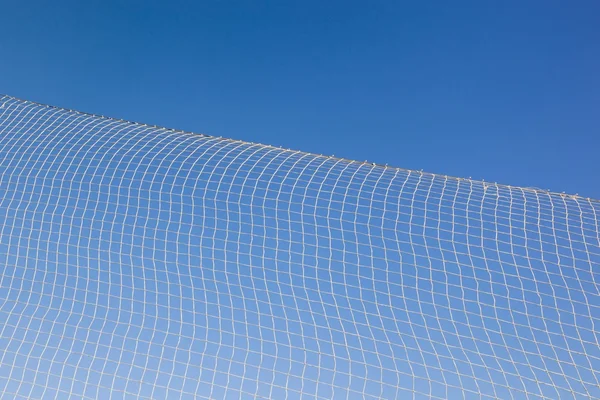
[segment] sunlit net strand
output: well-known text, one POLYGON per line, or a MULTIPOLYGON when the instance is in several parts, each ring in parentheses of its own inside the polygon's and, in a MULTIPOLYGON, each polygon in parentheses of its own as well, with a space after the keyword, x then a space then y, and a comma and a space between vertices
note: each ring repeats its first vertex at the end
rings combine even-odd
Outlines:
MULTIPOLYGON (((36 343, 34 342, 36 341, 32 342, 32 343, 36 343)), ((417 325, 418 325, 418 324, 417 323, 417 325)))
MULTIPOLYGON (((442 204, 441 199, 444 195, 447 188, 448 183, 448 179, 444 177, 444 181, 442 189, 440 192, 440 197, 439 204, 437 208, 438 215, 441 215, 442 211, 442 204)), ((441 218, 437 221, 437 239, 440 244, 441 242, 441 229, 442 223, 441 218)), ((449 318, 451 325, 456 332, 457 328, 458 330, 456 321, 452 318, 452 314, 449 318)), ((446 259, 444 251, 439 251, 441 260, 444 265, 446 264, 446 259)), ((455 370, 458 370, 458 365, 456 361, 451 357, 449 357, 455 370)), ((448 283, 449 279, 448 274, 445 270, 444 273, 444 282, 448 283)), ((457 377, 461 387, 463 385, 461 375, 457 373, 457 377)), ((444 345, 450 349, 452 346, 444 338, 444 345)), ((446 297, 450 298, 451 297, 447 288, 445 292, 446 297)), ((456 201, 456 194, 459 192, 455 190, 454 194, 453 203, 456 201)), ((470 371, 471 375, 475 375, 473 370, 471 367, 470 371)), ((431 259, 432 255, 428 253, 428 257, 431 259)), ((501 371, 503 375, 507 373, 505 371, 501 371)), ((476 382, 476 387, 478 388, 476 382)))
MULTIPOLYGON (((273 157, 268 162, 259 175, 256 180, 258 182, 263 178, 265 171, 267 171, 270 164, 274 162, 277 158, 273 157)), ((275 174, 271 174, 267 181, 265 190, 268 191, 273 181, 275 174)), ((263 153, 259 160, 268 159, 269 154, 277 150, 272 149, 268 151, 263 153)), ((275 274, 275 283, 279 290, 281 290, 281 284, 279 281, 279 276, 275 274)), ((279 230, 277 224, 275 230, 276 234, 275 241, 279 243, 279 230)), ((254 185, 251 197, 255 197, 258 185, 254 185)), ((286 380, 284 387, 287 390, 289 390, 289 381, 286 380)), ((270 383, 273 385, 277 384, 275 377, 273 374, 273 378, 270 383)), ((284 162, 291 158, 295 154, 291 153, 284 160, 284 162)), ((263 220, 267 218, 267 214, 263 212, 261 216, 263 220)), ((275 260, 278 260, 277 248, 275 248, 275 260)), ((291 363, 288 371, 287 371, 289 375, 292 375, 291 363)), ((265 207, 265 200, 261 206, 264 211, 265 207)), ((298 305, 297 304, 294 299, 294 304, 297 309, 298 305)), ((303 387, 301 385, 300 391, 301 395, 303 387)), ((265 341, 261 334, 261 341, 265 341)), ((279 201, 279 196, 277 196, 276 201, 279 201)), ((264 259, 265 255, 263 252, 262 256, 264 259)), ((250 225, 254 225, 252 221, 250 225)), ((306 362, 305 358, 302 362, 306 362)), ((273 314, 272 310, 269 311, 273 314)), ((278 220, 276 219, 276 224, 278 220)), ((254 236, 251 237, 254 239, 254 236)), ((291 241, 290 244, 291 247, 291 241)))
MULTIPOLYGON (((38 343, 40 340, 40 335, 36 335, 38 336, 33 340, 33 343, 38 343)), ((44 154, 45 150, 47 149, 48 145, 45 146, 45 147, 41 149, 40 154, 44 154)), ((38 366, 35 371, 36 376, 40 371, 40 364, 38 364, 38 366)), ((44 320, 47 315, 48 315, 49 309, 47 309, 46 314, 40 319, 44 320)), ((68 147, 71 143, 70 142, 72 139, 65 144, 63 144, 64 147, 68 147)), ((30 392, 29 392, 28 396, 32 396, 33 394, 33 387, 32 387, 30 392)), ((46 212, 49 204, 47 204, 45 208, 42 212, 42 214, 46 212)), ((56 142, 54 148, 55 148, 62 143, 58 142, 56 142)), ((36 181, 39 176, 37 173, 34 177, 36 181)), ((47 143, 48 144, 52 143, 51 140, 48 140, 47 143)), ((86 129, 85 125, 82 129, 86 129)), ((39 303, 38 306, 39 308, 39 303)))
MULTIPOLYGON (((469 250, 475 247, 483 249, 485 248, 483 235, 479 238, 475 239, 480 243, 471 243, 472 236, 467 235, 466 237, 469 250)), ((482 233, 484 230, 483 215, 481 213, 480 227, 482 233)), ((485 331, 486 339, 491 342, 490 332, 485 331)), ((502 342, 506 348, 511 348, 503 337, 502 342)), ((484 193, 481 200, 481 204, 483 204, 485 197, 486 191, 484 186, 484 193)), ((498 357, 493 347, 492 349, 493 357, 498 358, 498 357)), ((474 256, 473 254, 469 252, 468 256, 472 261, 474 256)), ((471 220, 467 219, 467 233, 469 229, 468 222, 471 220)), ((497 396, 500 395, 494 389, 494 395, 497 396)), ((486 269, 489 268, 486 261, 486 269)), ((522 378, 520 383, 524 384, 522 378)), ((483 260, 487 260, 484 255, 483 260)), ((482 357, 481 353, 479 353, 479 357, 482 357)), ((503 374, 508 374, 503 370, 503 374)), ((471 203, 468 199, 467 204, 471 203)), ((480 309, 480 313, 484 311, 480 309)), ((515 361, 511 359, 512 362, 515 363, 515 361)), ((490 285, 492 282, 490 278, 490 285)), ((470 190, 470 195, 472 192, 470 190)))
MULTIPOLYGON (((136 148, 132 148, 121 155, 123 160, 127 158, 127 156, 132 156, 136 153, 133 150, 136 148)), ((121 145, 120 147, 127 148, 127 144, 131 141, 136 144, 139 140, 133 140, 138 138, 134 137, 136 136, 132 136, 126 143, 121 145)), ((109 165, 115 161, 117 154, 114 154, 108 162, 109 165)), ((148 367, 147 363, 143 367, 143 374, 147 374, 148 367)), ((113 239, 111 235, 109 242, 111 247, 113 246, 113 239)), ((122 247, 115 256, 118 257, 123 251, 122 247)), ((122 365, 123 361, 121 357, 118 361, 118 365, 122 365)), ((160 141, 153 146, 155 147, 160 146, 160 141)), ((144 136, 150 136, 153 132, 149 132, 144 136)), ((166 136, 162 141, 166 141, 170 136, 166 136)), ((131 379, 131 371, 128 377, 128 379, 131 379)), ((101 373, 104 374, 105 372, 104 367, 101 373)), ((112 260, 110 261, 113 263, 116 261, 112 260)), ((112 255, 110 252, 108 256, 112 255)), ((115 336, 113 332, 113 339, 115 336)), ((114 147, 118 142, 113 145, 114 147)), ((118 245, 115 242, 114 245, 118 245)), ((119 294, 122 296, 122 292, 119 294)), ((112 385, 106 386, 111 387, 112 385)), ((151 338, 150 342, 153 340, 151 338)), ((124 335, 127 337, 127 334, 124 335)), ((103 366, 106 367, 106 364, 103 366)), ((127 170, 127 166, 126 168, 125 170, 127 170)), ((110 374, 110 370, 108 373, 110 374)), ((136 218, 137 220, 137 213, 136 218)), ((139 341, 139 336, 138 339, 139 341)), ((152 392, 151 395, 152 397, 152 392)))
MULTIPOLYGON (((596 343, 594 342, 589 342, 592 343, 596 343)), ((40 259, 39 259, 40 261, 42 260, 40 259)))
MULTIPOLYGON (((574 260, 589 261, 589 257, 597 254, 593 251, 585 252, 585 258, 579 258, 576 256, 574 256, 574 260)), ((582 243, 585 247, 589 247, 589 245, 583 241, 572 240, 573 243, 582 243)), ((510 242, 501 240, 499 238, 498 242, 505 244, 510 244, 510 242)), ((444 231, 448 232, 452 232, 452 231, 439 228, 440 233, 444 231)), ((563 248, 568 249, 568 247, 564 246, 557 245, 556 248, 563 248)), ((542 244, 552 244, 551 242, 541 241, 542 244)), ((123 214, 116 212, 117 215, 125 216, 127 214, 123 214)), ((433 236, 429 236, 425 235, 426 238, 434 238, 433 236)), ((503 224, 498 224, 496 225, 500 226, 503 224)), ((384 230, 392 230, 384 228, 384 230)), ((516 234, 512 236, 518 237, 516 234)), ((524 236, 521 238, 526 239, 524 236)), ((60 182, 64 182, 61 179, 60 182)), ((456 225, 462 225, 457 223, 456 225)), ((17 192, 13 190, 12 192, 17 192)), ((11 192, 10 190, 6 192, 11 192)), ((77 197, 73 197, 74 199, 77 197)), ((264 207, 267 208, 269 207, 264 207)), ((536 257, 531 257, 534 258, 536 257)), ((573 267, 576 268, 578 267, 573 267)))
MULTIPOLYGON (((214 292, 217 296, 217 311, 246 312, 246 306, 239 308, 232 303, 238 299, 249 305, 246 295, 233 294, 235 290, 246 288, 252 290, 259 317, 270 317, 271 322, 266 321, 255 323, 245 320, 243 326, 256 328, 260 337, 261 349, 255 354, 246 345, 239 347, 224 340, 225 334, 216 339, 209 337, 209 328, 203 338, 204 342, 217 344, 217 361, 225 362, 225 367, 202 365, 203 371, 212 370, 214 375, 208 382, 199 376, 193 389, 186 389, 178 378, 193 380, 194 356, 207 356, 207 352, 193 350, 191 345, 182 345, 182 341, 189 339, 191 343, 197 335, 183 332, 176 319, 168 317, 163 322, 167 326, 160 326, 155 318, 150 339, 141 337, 143 332, 129 334, 129 330, 135 327, 131 310, 128 330, 122 336, 107 327, 110 318, 105 318, 98 328, 87 331, 101 334, 109 332, 112 338, 134 339, 138 343, 154 344, 161 349, 157 359, 170 361, 173 357, 164 352, 182 350, 185 354, 184 372, 178 373, 175 363, 155 366, 151 365, 152 355, 142 348, 133 352, 142 361, 128 364, 121 356, 117 364, 130 366, 127 377, 120 377, 110 372, 109 362, 96 350, 93 355, 80 353, 78 367, 85 370, 86 357, 101 363, 100 375, 108 378, 107 384, 93 382, 93 365, 87 369, 84 387, 97 387, 117 391, 119 380, 138 381, 138 390, 125 388, 122 393, 145 397, 158 397, 166 393, 183 393, 202 397, 206 395, 206 385, 210 386, 210 395, 217 397, 234 393, 270 397, 329 397, 336 395, 342 397, 351 392, 368 397, 390 397, 409 393, 441 398, 472 392, 491 397, 514 397, 521 393, 540 398, 551 398, 561 395, 584 395, 595 397, 592 391, 597 383, 597 353, 581 351, 573 346, 597 345, 592 308, 597 301, 597 289, 594 272, 597 261, 598 228, 594 203, 580 198, 564 197, 533 191, 451 179, 430 175, 349 163, 343 160, 332 159, 219 139, 213 139, 135 125, 42 107, 9 99, 16 105, 11 111, 26 115, 11 127, 16 132, 22 132, 30 126, 44 129, 44 122, 29 114, 53 111, 70 124, 74 124, 73 118, 82 118, 89 126, 76 125, 89 134, 86 139, 81 138, 66 142, 70 146, 91 143, 98 144, 96 152, 104 151, 107 156, 114 149, 126 149, 130 156, 128 164, 122 163, 126 156, 112 153, 111 161, 99 160, 109 164, 102 174, 116 180, 115 184, 100 181, 99 186, 118 196, 104 199, 104 208, 114 208, 113 213, 98 212, 100 201, 96 202, 92 220, 100 218, 107 231, 100 230, 100 236, 107 234, 108 249, 103 249, 103 253, 108 256, 108 265, 121 268, 132 267, 121 257, 128 252, 131 260, 135 248, 143 254, 148 251, 152 256, 149 267, 140 267, 146 292, 152 292, 162 277, 179 291, 190 288, 194 294, 198 287, 204 294, 204 303, 208 304, 207 295, 214 292), (155 234, 168 236, 176 231, 174 241, 178 243, 186 241, 191 249, 194 226, 201 229, 195 239, 204 237, 204 227, 195 226, 194 221, 184 223, 183 213, 174 212, 175 185, 169 184, 168 179, 175 180, 187 166, 183 190, 192 186, 192 211, 209 218, 215 226, 206 231, 212 242, 237 243, 237 250, 230 252, 201 247, 211 256, 198 257, 197 261, 204 260, 209 266, 221 262, 238 265, 237 273, 225 270, 222 274, 222 283, 214 274, 214 289, 203 285, 195 286, 191 270, 192 251, 188 252, 187 274, 168 272, 169 259, 185 256, 178 250, 172 250, 159 246, 145 231, 148 225, 163 225, 155 234), (517 289, 522 293, 519 306, 525 306, 524 310, 514 308, 510 301, 490 308, 496 316, 498 330, 455 320, 454 316, 479 317, 483 316, 481 301, 474 312, 471 305, 476 304, 477 298, 488 294, 487 288, 479 288, 485 280, 465 274, 461 269, 463 265, 471 268, 470 275, 485 272, 491 285, 494 273, 503 277, 505 292, 517 289), (575 317, 586 315, 593 325, 586 328, 576 321, 560 321, 556 332, 549 328, 547 318, 540 318, 544 325, 540 328, 530 325, 535 315, 529 313, 528 308, 538 306, 542 298, 540 290, 549 282, 555 304, 550 309, 556 310, 560 320, 560 311, 565 311, 559 301, 566 300, 570 304, 568 312, 575 317), (149 197, 161 196, 166 189, 169 193, 168 201, 148 202, 146 215, 139 216, 142 207, 129 204, 135 185, 149 183, 143 176, 137 181, 118 178, 117 172, 135 172, 153 169, 151 187, 143 192, 149 197), (559 333, 565 343, 550 343, 547 347, 553 351, 553 356, 544 355, 536 338, 527 342, 537 347, 529 352, 523 344, 526 339, 517 331, 521 327, 534 333, 559 333), (534 249, 530 253, 528 244, 536 230, 526 227, 524 220, 532 215, 526 205, 528 201, 537 206, 537 240, 533 240, 533 246, 551 245, 555 258, 547 261, 548 252, 534 249), (118 234, 113 241, 114 225, 117 221, 122 227, 133 231, 143 223, 141 234, 142 243, 135 246, 120 242, 118 234), (296 326, 305 334, 296 345, 305 347, 303 355, 300 359, 288 351, 283 356, 280 333, 292 340, 296 326), (156 382, 147 393, 142 393, 143 382, 150 377, 134 378, 133 371, 141 366, 143 372, 169 376, 164 382, 156 382), (271 289, 260 279, 245 275, 239 272, 242 267, 250 269, 262 268, 265 272, 274 273, 275 288, 271 289), (262 248, 258 264, 252 258, 245 260, 240 235, 244 228, 249 230, 250 248, 262 248), (231 202, 233 193, 253 186, 248 214, 251 222, 243 221, 242 205, 248 208, 244 202, 231 202), (272 371, 268 392, 260 392, 261 377, 250 379, 253 361, 260 371, 272 371), (275 360, 289 360, 284 373, 279 373, 277 365, 264 368, 269 355, 266 345, 273 345, 276 349, 275 360), (227 360, 228 347, 245 353, 241 371, 234 370, 237 360, 227 360), (556 260, 566 259, 561 250, 567 251, 571 265, 566 266, 575 276, 565 275, 562 268, 556 268, 556 260), (267 328, 293 311, 297 319, 286 322, 279 330, 267 328), (95 132, 110 123, 118 125, 120 129, 112 136, 95 132), (336 267, 340 253, 345 267, 356 267, 356 273, 327 268, 327 264, 336 267), (533 262, 539 262, 544 268, 544 282, 534 275, 533 262), (440 303, 434 284, 444 282, 445 303, 440 303), (284 208, 290 210, 285 217, 275 215, 275 227, 269 226, 265 221, 284 208), (354 209, 350 211, 351 229, 345 228, 344 209, 349 203, 354 209), (290 297, 293 307, 282 306, 271 296, 290 297), (129 198, 123 212, 118 212, 123 187, 127 188, 125 196, 129 198), (299 264, 307 267, 294 274, 290 260, 301 257, 299 264), (313 353, 318 355, 316 359, 316 376, 310 376, 313 371, 307 361, 313 353), (420 356, 399 356, 394 353, 396 348, 403 348, 420 356), (123 136, 130 138, 127 142, 116 140, 109 146, 103 142, 105 136, 111 139, 123 136), (513 356, 529 355, 542 360, 540 365, 513 356), (442 213, 444 196, 452 199, 452 208, 442 213), (336 357, 342 347, 334 345, 339 341, 345 344, 346 357, 336 357), (407 319, 399 321, 394 314, 402 309, 408 314, 407 319), (502 347, 492 345, 492 333, 502 339, 502 347), (486 343, 493 354, 491 358, 478 348, 486 343), (172 344, 168 339, 168 334, 173 328, 178 339, 172 344), (243 182, 237 188, 233 183, 238 175, 245 175, 243 182), (427 291, 419 288, 420 281, 430 281, 430 287, 427 291), (555 362, 561 372, 552 371, 546 362, 555 362), (340 201, 333 200, 339 187, 344 193, 340 201), (546 373, 545 382, 534 375, 537 370, 546 373), (133 209, 135 217, 131 224, 124 223, 133 209), (378 265, 384 265, 388 275, 379 275, 378 265), (578 284, 577 294, 580 298, 573 298, 572 284, 578 284), (341 236, 342 250, 335 248, 337 236, 341 236), (387 371, 396 377, 372 377, 387 371), (395 366, 382 367, 387 356, 395 366), (449 294, 453 287, 461 290, 463 295, 449 294), (497 264, 512 270, 493 271, 497 264), (250 391, 241 386, 248 382, 255 385, 250 391), (236 203, 241 212, 232 212, 231 203, 236 203), (496 234, 494 241, 487 240, 486 233, 496 234), (472 299, 464 298, 467 291, 475 292, 472 299), (259 309, 263 303, 270 310, 266 314, 259 309), (442 272, 444 279, 436 280, 434 273, 442 272), (335 278, 344 282, 340 289, 334 283, 335 278), (393 296, 392 289, 402 290, 402 295, 393 296), (450 362, 450 367, 440 365, 446 357, 450 362), (348 377, 340 384, 334 381, 337 377, 348 377), (440 210, 428 219, 432 207, 440 210), (281 264, 280 255, 287 260, 289 267, 281 264), (195 155, 196 148, 205 148, 204 153, 195 155), (279 182, 274 178, 283 172, 285 177, 279 182), (325 366, 329 356, 333 362, 333 367, 325 366), (300 212, 291 209, 297 203, 301 205, 300 212), (578 244, 583 244, 583 251, 573 250, 578 244), (283 183, 290 176, 295 176, 287 186, 283 183), (484 226, 490 222, 492 217, 494 223, 488 230, 484 226), (216 199, 220 194, 226 196, 225 202, 216 199), (399 365, 404 362, 410 370, 403 370, 399 365), (558 351, 570 356, 566 362, 558 351), (438 271, 440 262, 449 267, 438 271), (473 207, 478 217, 469 217, 473 207), (468 285, 474 281, 477 287, 474 291, 468 285), (176 162, 187 151, 185 161, 176 162), (224 293, 228 299, 226 303, 220 303, 224 293), (327 339, 316 339, 323 331, 327 339), (388 295, 386 299, 377 299, 378 294, 388 295), (513 253, 521 247, 526 254, 513 253), (267 300, 257 298, 265 291, 267 300), (296 295, 294 289, 301 289, 304 294, 296 295), (522 366, 529 370, 529 374, 522 374, 522 366), (114 160, 117 164, 114 169, 108 168, 114 160), (403 274, 392 272, 399 266, 403 274), (199 167, 202 172, 195 174, 191 172, 199 167), (382 191, 386 193, 384 200, 379 199, 382 191), (578 228, 578 239, 573 239, 574 233, 578 228), (454 384, 449 373, 458 378, 454 384), (294 370, 297 364, 303 365, 299 371, 294 370), (295 251, 295 245, 301 246, 303 250, 295 251), (449 252, 443 247, 449 245, 453 250, 449 252), (254 161, 252 156, 261 154, 262 149, 262 155, 254 161), (441 327, 448 322, 453 328, 441 327), (144 143, 153 140, 151 148, 144 143), (375 226, 381 224, 381 231, 375 230, 375 226), (538 296, 531 301, 525 296, 538 296), (303 220, 310 215, 310 224, 303 220), (346 239, 351 231, 353 240, 346 239), (135 129, 147 132, 143 136, 135 129), (293 170, 301 168, 301 172, 295 174, 293 170), (468 233, 475 227, 480 231, 468 233), (458 277, 459 283, 449 281, 458 277), (208 187, 216 182, 216 189, 208 187), (524 247, 516 242, 525 241, 524 247), (282 293, 284 287, 291 292, 282 293), (411 330, 405 331, 402 323, 411 330), (203 174, 209 179, 199 179, 203 174), (579 213, 572 213, 575 206, 579 213), (393 326, 385 323, 393 320, 393 326), (518 222, 523 219, 523 228, 518 222), (497 354, 502 349, 506 354, 497 354), (273 236, 265 235, 268 230, 273 236), (301 304, 304 300, 308 309, 301 304), (311 293, 317 296, 311 300, 311 293), (377 346, 384 346, 380 352, 377 346), (361 354, 360 363, 356 357, 361 354), (325 324, 319 326, 317 320, 325 324), (161 168, 165 174, 158 173, 161 168), (269 332, 275 332, 274 338, 269 332)), ((12 197, 8 207, 17 211, 22 208, 28 191, 34 190, 35 186, 14 189, 1 187, 12 197)), ((119 290, 119 294, 105 293, 105 299, 117 299, 119 316, 127 304, 121 278, 114 278, 114 274, 108 273, 107 277, 119 290)), ((27 393, 29 397, 35 397, 34 385, 23 376, 19 379, 9 378, 7 384, 18 380, 18 386, 14 394, 27 393)), ((36 339, 30 342, 22 341, 17 351, 13 352, 15 359, 27 352, 27 343, 35 344, 41 332, 32 327, 30 320, 24 330, 34 332, 36 339)), ((90 146, 84 153, 80 151, 72 157, 64 170, 83 164, 92 151, 90 146)), ((54 377, 72 384, 64 392, 75 396, 79 394, 75 388, 77 377, 63 378, 70 373, 64 369, 54 377)), ((91 262, 101 258, 93 257, 79 237, 75 252, 78 259, 84 258, 91 262)), ((88 333, 85 338, 71 337, 68 354, 77 354, 75 347, 80 343, 94 344, 88 333)), ((77 313, 74 303, 59 305, 57 310, 70 306, 69 315, 79 318, 76 327, 84 326, 85 313, 77 313)), ((70 186, 66 197, 67 203, 88 196, 81 188, 74 189, 70 186)), ((182 315, 182 310, 176 306, 191 297, 176 300, 167 295, 166 308, 182 315)), ((103 297, 95 295, 95 302, 87 299, 91 281, 87 281, 83 303, 93 305, 92 309, 97 310, 103 297)), ((64 218, 60 226, 69 226, 73 223, 63 209, 62 214, 55 211, 53 216, 64 218)), ((233 316, 219 318, 218 331, 230 333, 225 325, 233 316)), ((27 258, 34 265, 49 260, 28 254, 27 258)), ((67 181, 48 181, 48 189, 59 187, 67 181)), ((20 161, 33 156, 30 151, 20 149, 20 161)), ((200 275, 215 273, 203 265, 196 273, 200 275)), ((19 235, 18 225, 12 225, 9 239, 19 235)), ((55 249, 55 255, 68 257, 72 253, 55 249)), ((85 177, 91 172, 89 163, 80 176, 85 177)), ((29 298, 18 305, 30 304, 33 291, 29 291, 29 298)), ((7 316, 17 314, 16 301, 7 316)), ((49 204, 45 204, 41 216, 49 214, 49 204)), ((511 297, 496 295, 495 301, 502 299, 515 300, 511 297)), ((72 125, 61 123, 55 124, 65 130, 72 125)), ((60 286, 56 280, 61 274, 55 273, 53 286, 60 286)), ((36 376, 43 373, 41 366, 34 370, 36 376)), ((37 282, 42 278, 35 274, 30 282, 37 282)), ((144 307, 151 307, 153 302, 143 300, 144 307)), ((14 282, 17 271, 15 267, 11 280, 7 284, 14 282)), ((14 327, 23 328, 20 317, 14 327)), ((6 131, 3 118, 1 126, 3 137, 6 131)), ((40 320, 48 319, 49 307, 40 320)), ((233 339, 244 334, 237 334, 233 325, 233 339)), ((25 227, 26 217, 20 220, 21 227, 25 227)), ((18 175, 8 170, 9 178, 18 175)), ((130 309, 134 308, 136 301, 131 300, 130 309)), ((25 358, 33 358, 31 349, 25 358)), ((88 209, 89 195, 83 208, 88 209)), ((17 292, 28 293, 22 286, 17 292)), ((30 173, 24 178, 38 177, 30 173)), ((111 339, 108 348, 115 348, 111 339)), ((82 219, 78 229, 84 229, 82 219)), ((116 346, 116 350, 123 350, 124 346, 116 346)), ((83 396, 93 398, 97 393, 83 396)), ((63 233, 62 238, 68 238, 69 234, 63 233)), ((65 141, 56 144, 65 147, 65 141)), ((23 246, 17 241, 17 250, 23 246)), ((1 171, 3 179, 7 172, 1 171)), ((156 303, 156 310, 162 308, 156 303)), ((69 277, 68 270, 63 276, 69 277)), ((35 306, 42 307, 40 301, 35 306)))
MULTIPOLYGON (((71 144, 67 142, 67 148, 68 146, 69 145, 71 144)), ((47 142, 48 144, 52 142, 50 141, 47 142)), ((57 144, 61 144, 59 143, 61 142, 57 143, 57 144)), ((43 149, 42 152, 43 154, 43 149)), ((74 137, 76 137, 75 135, 74 137)))
MULTIPOLYGON (((221 185, 222 181, 223 180, 219 181, 219 187, 221 185)), ((214 238, 213 237, 213 239, 214 239, 214 238)))
MULTIPOLYGON (((18 303, 15 303, 15 308, 17 304, 18 303)), ((12 238, 12 235, 8 236, 12 238)), ((47 110, 47 112, 49 111, 51 110, 47 110)), ((39 109, 38 112, 40 111, 39 109)), ((21 198, 21 200, 22 200, 22 199, 21 198)), ((4 236, 4 235, 3 234, 3 236, 4 236)), ((13 309, 14 309, 14 308, 13 307, 13 309)))
MULTIPOLYGON (((591 222, 596 222, 593 219, 590 219, 591 222)), ((547 219, 548 222, 551 222, 551 220, 547 219)), ((576 203, 579 204, 579 203, 576 203)), ((485 185, 485 184, 484 184, 485 185)), ((485 187, 485 186, 484 187, 485 187)), ((421 209, 422 209, 422 208, 421 209)))
MULTIPOLYGON (((223 156, 218 159, 214 157, 218 154, 217 153, 213 153, 208 160, 207 164, 214 159, 216 160, 216 164, 215 169, 219 168, 219 165, 226 160, 229 155, 235 153, 236 148, 232 148, 227 151, 223 156)), ((218 193, 222 183, 222 181, 225 175, 224 174, 220 175, 217 175, 219 178, 216 191, 218 193)), ((232 376, 231 365, 230 363, 227 373, 228 378, 232 376)), ((228 345, 225 344, 219 339, 218 345, 221 347, 228 345)), ((212 237, 214 243, 216 240, 216 235, 217 231, 215 230, 212 237)), ((225 274, 226 284, 229 288, 230 284, 227 279, 227 275, 225 274)), ((229 382, 228 380, 223 387, 229 387, 229 382)), ((228 226, 230 221, 226 218, 225 222, 228 226)), ((235 326, 233 329, 235 335, 235 326)), ((207 342, 209 339, 207 336, 206 338, 207 342)), ((215 175, 211 174, 210 176, 212 177, 215 175)), ((226 231, 226 235, 230 232, 226 231)), ((226 307, 230 307, 227 304, 226 307)), ((235 351, 235 347, 234 349, 231 351, 235 351)), ((240 147, 239 145, 236 147, 240 147)), ((232 306, 229 308, 233 308, 232 306)), ((227 240, 227 238, 224 239, 227 240)))
MULTIPOLYGON (((555 243, 557 242, 551 243, 543 240, 540 242, 544 243, 548 243, 553 244, 558 248, 563 248, 568 249, 568 247, 563 245, 557 244, 555 243)), ((589 255, 596 255, 597 253, 592 250, 588 251, 590 252, 586 252, 586 256, 585 254, 586 259, 589 258, 589 255)), ((502 239, 498 239, 499 242, 507 244, 510 244, 510 242, 501 240, 502 239)), ((570 240, 574 243, 583 243, 583 241, 577 240, 570 240)), ((524 236, 516 235, 512 235, 512 236, 521 238, 526 239, 526 237, 524 236)), ((452 232, 449 230, 445 230, 447 229, 440 228, 441 232, 442 231, 452 232)), ((497 226, 509 226, 499 223, 498 223, 497 226)), ((530 232, 534 232, 531 230, 525 230, 523 231, 530 232)), ((456 225, 463 225, 461 224, 457 222, 456 225)), ((118 188, 117 186, 113 186, 114 188, 118 188)), ((58 180, 61 182, 64 180, 58 180)), ((270 207, 264 207, 268 209, 270 207)), ((577 259, 577 256, 575 256, 575 259, 577 259)), ((583 221, 580 223, 583 224, 583 221)), ((585 244, 588 248, 587 244, 585 244)), ((360 213, 357 214, 360 215, 360 213)))
MULTIPOLYGON (((592 252, 588 252, 590 253, 585 253, 587 254, 586 259, 574 257, 574 260, 581 260, 586 261, 584 260, 589 260, 590 255, 596 255, 592 252)), ((585 245, 586 247, 590 247, 587 244, 582 241, 581 243, 585 245)), ((509 242, 504 242, 500 240, 498 242, 502 243, 509 244, 509 242)), ((424 236, 427 238, 434 238, 432 237, 424 236)), ((442 229, 438 230, 441 231, 445 231, 442 229)), ((530 257, 533 259, 535 259, 535 257, 530 257)), ((582 279, 582 281, 587 281, 584 279, 582 279)), ((120 215, 124 215, 126 214, 122 214, 120 215)), ((115 213, 118 214, 120 213, 115 213)), ((373 246, 376 247, 378 246, 373 246)))

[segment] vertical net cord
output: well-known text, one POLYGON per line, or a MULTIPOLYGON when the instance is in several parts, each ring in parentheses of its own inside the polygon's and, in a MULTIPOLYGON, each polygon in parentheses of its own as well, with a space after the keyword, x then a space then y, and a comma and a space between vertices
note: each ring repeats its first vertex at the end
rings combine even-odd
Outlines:
POLYGON ((127 122, 0 96, 0 321, 0 392, 11 398, 234 398, 343 399, 355 396, 367 399, 420 398, 600 398, 599 304, 600 252, 599 202, 592 199, 405 170, 127 122))

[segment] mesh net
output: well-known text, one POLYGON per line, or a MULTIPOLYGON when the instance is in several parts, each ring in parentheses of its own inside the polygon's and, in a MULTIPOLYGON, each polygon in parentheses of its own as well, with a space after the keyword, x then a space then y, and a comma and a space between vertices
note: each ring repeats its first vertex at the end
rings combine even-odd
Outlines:
POLYGON ((16 398, 274 398, 278 399, 381 398, 600 398, 599 293, 600 266, 599 203, 589 199, 385 167, 137 124, 35 104, 4 96, 0 100, 0 393, 16 398))

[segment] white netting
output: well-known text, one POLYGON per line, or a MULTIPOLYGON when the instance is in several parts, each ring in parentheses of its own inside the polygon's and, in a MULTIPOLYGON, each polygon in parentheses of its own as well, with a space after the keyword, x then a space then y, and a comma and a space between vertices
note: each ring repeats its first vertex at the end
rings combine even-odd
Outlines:
POLYGON ((0 394, 21 398, 288 398, 524 398, 600 398, 599 293, 600 266, 599 203, 588 199, 407 171, 119 121, 0 97, 0 394))

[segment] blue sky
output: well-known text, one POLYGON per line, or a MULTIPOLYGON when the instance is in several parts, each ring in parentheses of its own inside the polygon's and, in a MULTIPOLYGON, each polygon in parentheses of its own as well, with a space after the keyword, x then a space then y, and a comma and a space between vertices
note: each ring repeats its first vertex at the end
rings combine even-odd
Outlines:
POLYGON ((69 108, 192 131, 414 169, 522 186, 531 186, 600 198, 597 155, 600 142, 600 28, 597 22, 600 6, 596 1, 563 2, 551 1, 462 2, 330 1, 208 1, 190 2, 122 1, 6 2, 0 14, 0 93, 69 108))

